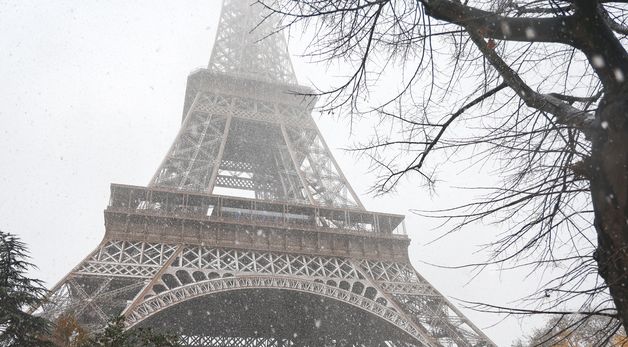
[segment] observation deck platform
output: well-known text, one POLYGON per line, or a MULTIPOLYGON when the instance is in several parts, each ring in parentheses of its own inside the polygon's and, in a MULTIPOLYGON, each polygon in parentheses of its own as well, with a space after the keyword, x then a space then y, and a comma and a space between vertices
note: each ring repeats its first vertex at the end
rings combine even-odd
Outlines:
POLYGON ((184 191, 159 187, 147 187, 112 184, 110 201, 105 213, 106 238, 166 242, 178 242, 236 248, 280 251, 307 254, 401 261, 408 262, 407 247, 409 243, 404 224, 404 215, 380 213, 348 208, 329 208, 289 202, 261 200, 184 191))

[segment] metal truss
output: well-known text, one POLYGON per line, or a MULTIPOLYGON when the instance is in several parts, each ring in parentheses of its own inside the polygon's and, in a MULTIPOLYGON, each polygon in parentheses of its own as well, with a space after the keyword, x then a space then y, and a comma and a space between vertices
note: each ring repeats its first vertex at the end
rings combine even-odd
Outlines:
MULTIPOLYGON (((219 336, 209 336, 196 335, 192 336, 181 336, 179 342, 182 346, 191 347, 302 347, 310 346, 313 347, 367 347, 363 344, 355 344, 340 340, 328 339, 323 339, 310 343, 297 343, 288 339, 280 339, 256 337, 241 337, 219 336)), ((386 341, 377 347, 412 347, 417 346, 406 343, 397 341, 386 341)))
POLYGON ((166 326, 190 320, 188 331, 178 331, 184 346, 281 347, 285 346, 460 347, 487 347, 495 345, 410 265, 407 254, 408 241, 401 216, 366 211, 338 166, 311 116, 315 100, 306 87, 297 85, 283 36, 273 34, 273 20, 262 21, 264 11, 244 0, 225 0, 209 67, 189 75, 181 129, 148 187, 112 185, 110 204, 105 212, 106 234, 102 244, 53 288, 47 302, 38 309, 39 314, 53 320, 64 314, 73 314, 79 323, 91 329, 101 329, 111 317, 124 314, 128 329, 157 322, 166 326), (282 329, 302 328, 299 315, 309 310, 311 317, 327 317, 327 335, 289 335, 276 333, 273 326, 261 337, 254 330, 240 331, 248 322, 267 329, 262 313, 273 312, 274 319, 286 319, 282 329), (220 319, 209 322, 205 312, 215 311, 220 319), (350 333, 337 324, 354 324, 350 333), (237 192, 236 196, 224 196, 220 190, 237 192), (289 305, 279 312, 272 304, 289 305), (248 304, 255 305, 258 312, 249 313, 248 304))
POLYGON ((310 129, 287 126, 286 131, 288 140, 294 150, 295 161, 308 187, 310 195, 315 203, 327 206, 364 208, 363 207, 357 196, 348 183, 326 145, 322 137, 317 129, 310 129))
POLYGON ((309 89, 297 85, 283 35, 273 34, 275 22, 270 18, 263 19, 263 9, 246 1, 225 0, 218 30, 208 69, 195 72, 189 77, 183 125, 171 148, 151 181, 150 186, 173 188, 181 190, 214 193, 224 189, 261 200, 278 200, 322 206, 364 209, 359 199, 346 180, 322 138, 311 115, 315 100, 311 97, 299 96, 294 93, 310 93, 309 89))
POLYGON ((430 335, 436 339, 442 346, 489 346, 493 343, 441 294, 408 264, 392 262, 361 260, 360 266, 379 286, 384 291, 417 323, 429 331, 430 335))
MULTIPOLYGON (((221 113, 205 112, 199 107, 195 107, 186 118, 177 137, 156 174, 153 180, 153 184, 161 186, 193 191, 205 191, 210 184, 217 157, 225 136, 225 132, 228 128, 229 118, 221 113)), ((213 100, 219 103, 220 100, 213 100)))
POLYGON ((314 278, 322 278, 353 280, 364 279, 349 260, 335 257, 319 257, 306 255, 288 254, 219 248, 196 246, 186 246, 170 267, 174 269, 182 269, 216 271, 223 274, 228 272, 235 273, 250 273, 279 275, 302 276, 314 278))
MULTIPOLYGON (((385 260, 384 252, 396 259, 406 259, 405 250, 408 240, 402 215, 380 213, 348 208, 320 207, 314 205, 276 201, 272 202, 261 200, 178 190, 160 187, 146 187, 112 184, 110 201, 105 213, 105 223, 109 233, 127 240, 133 235, 145 240, 149 235, 160 242, 165 240, 159 236, 161 232, 170 233, 174 231, 172 219, 182 219, 177 228, 181 236, 189 236, 192 242, 195 238, 202 243, 217 239, 208 235, 198 240, 199 234, 203 234, 205 229, 212 229, 209 222, 220 222, 232 225, 239 224, 241 228, 234 227, 233 231, 239 231, 242 236, 241 241, 255 241, 263 243, 268 234, 276 233, 283 229, 293 238, 300 232, 290 230, 317 232, 319 235, 308 233, 305 243, 312 241, 318 243, 321 249, 325 248, 324 244, 329 244, 328 251, 334 251, 334 255, 345 256, 337 245, 330 249, 332 238, 326 238, 326 234, 338 234, 355 237, 352 241, 353 251, 360 251, 366 259, 369 252, 380 260, 385 260), (255 237, 247 230, 256 228, 255 237), (387 239, 388 243, 383 245, 378 239, 387 239), (390 243, 391 239, 397 244, 390 243)), ((226 226, 222 231, 226 232, 226 226)))
POLYGON ((413 337, 423 346, 492 346, 491 342, 407 263, 361 260, 339 257, 330 257, 178 244, 165 244, 131 241, 110 240, 105 242, 62 283, 55 289, 47 305, 42 308, 45 316, 53 318, 64 312, 71 312, 79 317, 82 323, 93 326, 105 323, 107 318, 122 312, 126 315, 128 324, 132 327, 150 317, 193 298, 244 289, 275 289, 295 291, 333 299, 357 307, 390 323, 413 337))
POLYGON ((150 186, 173 188, 186 191, 213 192, 217 187, 253 192, 256 199, 286 201, 323 206, 357 208, 363 209, 361 202, 348 183, 323 140, 311 117, 311 107, 306 104, 293 104, 266 101, 244 96, 224 95, 218 91, 197 93, 178 135, 152 180, 150 186))
POLYGON ((191 336, 181 336, 179 342, 182 346, 191 347, 291 347, 295 345, 292 341, 285 339, 264 338, 254 337, 240 337, 218 336, 204 336, 195 335, 191 336))
POLYGON ((387 321, 416 338, 419 342, 429 345, 428 338, 402 315, 392 308, 387 307, 367 298, 349 291, 328 285, 323 283, 292 278, 268 276, 243 276, 238 277, 207 280, 184 285, 148 298, 131 310, 126 312, 127 322, 130 328, 141 321, 164 310, 187 300, 201 296, 210 295, 221 292, 253 288, 258 289, 274 289, 291 290, 308 293, 330 298, 355 306, 387 321))
POLYGON ((152 278, 175 251, 175 246, 167 244, 114 240, 104 243, 93 256, 86 260, 75 272, 76 274, 87 275, 114 275, 118 277, 145 278, 152 278))
POLYGON ((296 80, 284 36, 275 32, 275 22, 270 18, 266 18, 262 7, 247 0, 224 0, 218 29, 209 65, 209 69, 216 72, 235 75, 247 79, 296 84, 296 80))
POLYGON ((83 276, 72 272, 65 280, 56 287, 52 294, 40 308, 37 313, 46 318, 53 321, 65 314, 71 314, 86 328, 90 330, 99 330, 113 317, 117 316, 146 284, 146 280, 116 276, 83 276))

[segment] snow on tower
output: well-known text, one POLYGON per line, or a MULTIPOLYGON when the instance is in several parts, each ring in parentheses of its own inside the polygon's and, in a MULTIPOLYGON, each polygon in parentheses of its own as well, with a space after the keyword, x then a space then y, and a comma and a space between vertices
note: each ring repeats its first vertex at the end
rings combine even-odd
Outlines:
POLYGON ((112 183, 110 203, 105 211, 105 237, 99 246, 53 288, 48 301, 39 311, 52 320, 66 312, 75 316, 80 324, 98 330, 113 316, 124 314, 128 327, 154 326, 179 334, 185 346, 492 346, 492 342, 413 268, 407 254, 408 240, 401 215, 367 212, 343 175, 310 115, 315 102, 308 88, 297 84, 283 35, 273 33, 273 21, 262 21, 261 9, 243 0, 226 0, 208 68, 193 72, 188 78, 181 129, 147 188, 112 183))

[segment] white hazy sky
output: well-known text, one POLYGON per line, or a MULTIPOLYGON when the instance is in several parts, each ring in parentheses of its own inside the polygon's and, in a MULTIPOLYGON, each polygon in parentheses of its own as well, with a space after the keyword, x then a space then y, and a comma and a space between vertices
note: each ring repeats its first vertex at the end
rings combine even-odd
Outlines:
MULTIPOLYGON (((54 1, 0 0, 0 219, 0 229, 17 234, 30 246, 33 262, 40 268, 31 274, 52 286, 83 259, 100 241, 104 235, 103 210, 107 206, 110 183, 146 185, 164 156, 179 127, 186 81, 189 72, 208 63, 220 0, 158 1, 154 0, 54 1)), ((368 164, 341 150, 351 142, 348 121, 316 117, 321 130, 344 172, 369 210, 407 214, 406 226, 412 239, 409 254, 415 267, 445 295, 454 300, 480 301, 496 304, 509 304, 537 286, 537 280, 524 277, 525 273, 511 273, 490 269, 473 279, 469 270, 446 270, 425 264, 457 265, 481 260, 485 253, 473 253, 495 233, 494 227, 480 225, 430 244, 440 232, 433 230, 435 223, 411 214, 408 210, 446 206, 460 197, 461 193, 450 188, 483 178, 476 172, 444 171, 436 194, 432 195, 415 182, 405 181, 397 193, 378 198, 368 196, 367 191, 374 178, 368 174, 368 164)), ((461 309, 500 346, 509 346, 512 341, 539 324, 538 320, 519 320, 461 309)), ((302 83, 325 76, 325 68, 295 60, 296 73, 302 83)), ((364 129, 358 129, 353 136, 367 136, 364 129)))

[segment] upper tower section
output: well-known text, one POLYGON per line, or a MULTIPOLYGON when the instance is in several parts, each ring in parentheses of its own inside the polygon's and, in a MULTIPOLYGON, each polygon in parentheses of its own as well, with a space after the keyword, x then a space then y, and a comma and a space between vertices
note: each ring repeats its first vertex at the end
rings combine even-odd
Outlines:
POLYGON ((264 8, 247 0, 224 0, 213 50, 208 68, 195 71, 188 78, 181 128, 174 142, 150 183, 151 188, 215 195, 222 195, 302 205, 363 210, 363 206, 339 167, 321 135, 311 115, 316 99, 309 88, 297 84, 283 34, 276 32, 276 22, 264 14, 264 8))
POLYGON ((242 78, 274 83, 297 84, 284 36, 276 31, 276 21, 264 15, 264 8, 258 4, 252 4, 250 0, 224 0, 218 29, 208 68, 213 72, 228 74, 242 78))

